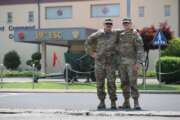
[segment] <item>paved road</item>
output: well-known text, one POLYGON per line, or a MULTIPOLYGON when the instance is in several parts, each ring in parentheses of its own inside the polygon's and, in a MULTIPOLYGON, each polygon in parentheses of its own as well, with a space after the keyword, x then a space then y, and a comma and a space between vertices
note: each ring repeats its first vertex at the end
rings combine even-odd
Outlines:
POLYGON ((146 117, 140 116, 142 117, 134 116, 73 116, 67 115, 51 114, 16 114, 12 115, 6 114, 2 114, 4 115, 0 115, 0 120, 180 120, 180 118, 176 117, 146 117))
MULTIPOLYGON (((13 109, 17 108, 34 109, 59 109, 78 110, 95 110, 98 103, 98 101, 95 93, 0 93, 0 108, 13 108, 13 109)), ((144 110, 167 111, 180 111, 180 95, 178 94, 141 94, 140 101, 141 105, 144 110)), ((121 105, 123 100, 122 95, 118 93, 118 105, 121 105)), ((110 107, 110 103, 108 99, 107 100, 107 107, 110 107)))

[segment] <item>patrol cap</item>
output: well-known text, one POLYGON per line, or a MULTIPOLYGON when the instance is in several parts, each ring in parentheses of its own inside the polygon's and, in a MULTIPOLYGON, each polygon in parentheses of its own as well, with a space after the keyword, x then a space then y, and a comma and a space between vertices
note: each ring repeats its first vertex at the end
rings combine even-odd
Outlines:
POLYGON ((113 24, 113 23, 112 19, 108 18, 107 17, 104 21, 104 24, 109 24, 107 23, 112 24, 113 24))
POLYGON ((131 18, 125 18, 121 21, 124 23, 131 23, 132 22, 131 18))

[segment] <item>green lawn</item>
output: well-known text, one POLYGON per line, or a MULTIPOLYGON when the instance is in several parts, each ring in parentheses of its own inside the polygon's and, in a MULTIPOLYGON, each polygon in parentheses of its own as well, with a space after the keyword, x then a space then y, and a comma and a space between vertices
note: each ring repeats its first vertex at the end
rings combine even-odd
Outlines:
MULTIPOLYGON (((38 82, 40 83, 35 83, 35 88, 38 89, 65 89, 67 85, 66 83, 54 82, 38 82)), ((146 90, 171 90, 180 91, 180 85, 164 85, 164 84, 159 87, 159 85, 155 84, 149 84, 147 85, 146 86, 146 90)), ((96 84, 94 83, 69 83, 68 86, 69 89, 96 89, 96 84)), ((22 89, 20 88, 31 89, 32 87, 32 83, 3 83, 3 88, 15 88, 22 89)), ((144 86, 140 85, 138 86, 140 90, 144 90, 144 86)), ((117 89, 120 90, 121 88, 120 89, 120 85, 118 82, 117 87, 117 89)))

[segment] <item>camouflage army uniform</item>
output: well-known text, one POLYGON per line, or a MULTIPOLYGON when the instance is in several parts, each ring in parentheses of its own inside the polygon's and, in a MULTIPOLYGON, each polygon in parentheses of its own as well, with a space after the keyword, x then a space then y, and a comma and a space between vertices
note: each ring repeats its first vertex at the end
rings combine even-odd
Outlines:
POLYGON ((115 70, 113 65, 112 58, 114 55, 115 51, 115 47, 116 33, 114 32, 109 32, 99 31, 95 33, 94 33, 88 37, 88 39, 85 43, 85 49, 87 53, 91 55, 95 51, 97 55, 95 59, 95 73, 97 85, 97 95, 99 99, 103 101, 104 100, 106 95, 105 90, 105 78, 107 77, 108 94, 109 94, 111 101, 116 101, 117 99, 116 94, 115 75, 115 70), (93 43, 97 44, 96 45, 95 49, 93 49, 93 43))
POLYGON ((143 42, 140 36, 133 32, 133 30, 128 32, 123 31, 119 33, 119 40, 117 44, 117 49, 119 56, 119 62, 120 64, 118 68, 120 76, 121 82, 122 82, 121 86, 123 91, 123 95, 126 101, 127 100, 130 98, 130 94, 133 98, 134 99, 138 99, 139 95, 138 89, 137 86, 137 71, 136 73, 133 69, 133 65, 136 64, 143 63, 144 59, 144 55, 143 42))

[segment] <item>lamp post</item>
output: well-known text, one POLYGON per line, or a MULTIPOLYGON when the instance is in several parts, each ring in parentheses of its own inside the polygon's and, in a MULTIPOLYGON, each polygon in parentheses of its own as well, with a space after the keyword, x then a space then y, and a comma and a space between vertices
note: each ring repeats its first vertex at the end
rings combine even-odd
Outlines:
MULTIPOLYGON (((42 67, 42 72, 46 73, 47 71, 46 72, 47 67, 46 62, 46 44, 43 42, 38 44, 38 48, 37 48, 39 53, 41 53, 42 57, 41 63, 42 67)), ((38 13, 38 30, 41 29, 41 5, 40 7, 41 3, 41 0, 37 0, 36 3, 37 1, 38 13)))
MULTIPOLYGON (((41 27, 41 23, 40 20, 41 22, 40 17, 41 17, 40 10, 40 0, 37 0, 38 13, 38 29, 42 28, 41 27)), ((40 44, 38 44, 38 49, 37 47, 39 53, 40 51, 40 44)))

